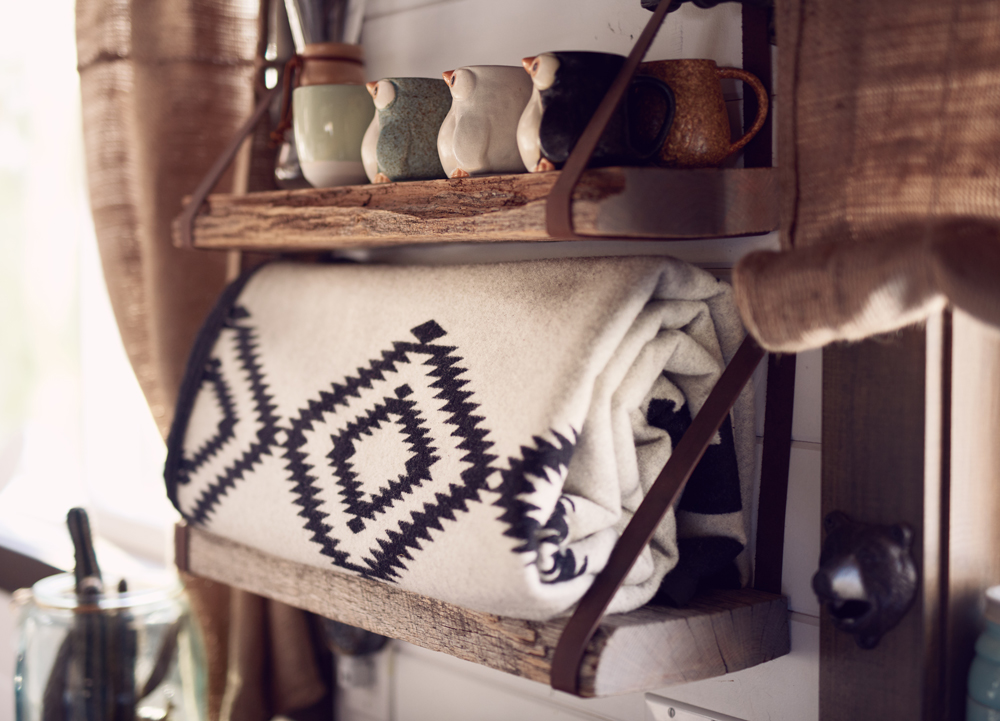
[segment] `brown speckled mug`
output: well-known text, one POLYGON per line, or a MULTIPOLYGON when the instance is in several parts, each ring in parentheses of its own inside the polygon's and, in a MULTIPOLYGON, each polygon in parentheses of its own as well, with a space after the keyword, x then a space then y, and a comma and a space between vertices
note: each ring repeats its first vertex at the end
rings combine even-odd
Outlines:
POLYGON ((666 142, 654 162, 661 166, 693 168, 718 166, 745 146, 762 127, 768 111, 768 99, 766 91, 759 79, 749 72, 736 68, 718 67, 712 59, 682 59, 648 62, 640 65, 639 74, 652 76, 665 82, 674 91, 676 107, 672 128, 666 142), (732 141, 728 114, 719 81, 726 78, 741 80, 753 89, 758 99, 759 109, 753 125, 738 140, 732 141))

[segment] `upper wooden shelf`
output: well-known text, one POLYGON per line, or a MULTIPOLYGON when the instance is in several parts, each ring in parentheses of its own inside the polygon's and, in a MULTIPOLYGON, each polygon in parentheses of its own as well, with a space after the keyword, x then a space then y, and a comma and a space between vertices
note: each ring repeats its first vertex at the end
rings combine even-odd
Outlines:
MULTIPOLYGON (((284 560, 184 524, 177 526, 177 564, 186 571, 298 607, 338 621, 536 681, 549 684, 553 652, 567 619, 536 623, 467 610, 399 589, 391 585, 284 560)), ((787 600, 783 597, 750 589, 703 594, 684 610, 650 605, 629 613, 606 616, 588 647, 580 671, 579 695, 591 697, 617 695, 708 678, 751 667, 790 652, 787 600)))
MULTIPOLYGON (((255 193, 247 195, 211 195, 195 219, 194 247, 206 249, 239 249, 287 252, 446 242, 551 241, 545 230, 545 199, 558 176, 556 172, 255 193)), ((770 232, 778 227, 777 168, 672 170, 653 168, 606 168, 586 171, 574 191, 573 224, 578 234, 629 239, 690 239, 752 235, 770 232)))

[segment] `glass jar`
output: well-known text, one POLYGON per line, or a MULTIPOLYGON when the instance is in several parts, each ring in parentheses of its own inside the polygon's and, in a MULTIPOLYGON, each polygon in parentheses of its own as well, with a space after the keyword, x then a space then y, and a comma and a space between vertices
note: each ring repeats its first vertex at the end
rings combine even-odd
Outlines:
POLYGON ((143 584, 122 592, 107 591, 91 603, 81 605, 75 592, 75 580, 72 574, 61 574, 41 580, 30 589, 17 592, 14 602, 18 612, 19 639, 14 681, 17 721, 38 721, 55 718, 67 721, 142 720, 197 721, 207 718, 203 648, 197 626, 190 613, 180 582, 174 577, 143 584))
POLYGON ((971 665, 968 678, 967 721, 1000 721, 1000 586, 995 586, 986 590, 986 604, 985 611, 986 629, 978 638, 975 646, 976 654, 971 665))

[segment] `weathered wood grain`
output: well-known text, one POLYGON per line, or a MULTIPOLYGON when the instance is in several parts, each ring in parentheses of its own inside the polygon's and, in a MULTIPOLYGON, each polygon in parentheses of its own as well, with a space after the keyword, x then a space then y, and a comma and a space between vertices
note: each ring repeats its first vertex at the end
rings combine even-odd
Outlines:
POLYGON ((840 509, 859 521, 886 524, 906 522, 914 532, 913 553, 918 568, 919 582, 916 601, 897 627, 889 631, 874 649, 862 650, 852 637, 833 628, 826 608, 822 610, 820 645, 820 717, 826 721, 854 721, 858 719, 943 719, 939 709, 940 649, 939 547, 940 483, 937 464, 926 462, 925 448, 940 448, 940 428, 929 422, 942 411, 930 385, 940 382, 940 359, 943 349, 939 337, 931 343, 924 328, 910 327, 892 335, 851 344, 832 344, 823 350, 822 491, 822 514, 840 509))
MULTIPOLYGON (((554 650, 566 619, 547 622, 522 621, 468 610, 408 592, 383 583, 283 560, 193 527, 178 526, 178 564, 191 573, 257 593, 365 629, 547 684, 554 650)), ((655 688, 674 683, 704 679, 756 665, 788 653, 790 644, 786 598, 749 589, 703 595, 685 610, 648 606, 630 613, 606 617, 587 652, 581 670, 581 696, 607 696, 655 688)))
MULTIPOLYGON (((203 249, 312 250, 418 243, 521 241, 548 240, 544 220, 545 199, 558 173, 539 173, 318 189, 211 196, 195 221, 195 246, 203 249)), ((575 191, 573 216, 576 231, 583 235, 635 238, 683 239, 737 236, 766 233, 777 228, 777 176, 774 168, 677 170, 649 168, 610 168, 587 171, 575 191)))

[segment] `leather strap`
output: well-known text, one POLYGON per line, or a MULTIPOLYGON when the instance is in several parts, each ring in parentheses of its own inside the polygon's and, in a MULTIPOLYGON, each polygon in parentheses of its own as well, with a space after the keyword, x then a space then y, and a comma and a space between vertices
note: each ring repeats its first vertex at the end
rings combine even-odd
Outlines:
POLYGON ((792 417, 796 362, 796 356, 771 354, 768 359, 764 436, 759 493, 754 572, 754 589, 777 594, 781 593, 785 520, 792 435, 792 417))
POLYGON ((250 135, 268 110, 273 99, 282 88, 280 81, 277 86, 264 93, 250 118, 241 127, 214 163, 193 193, 176 221, 181 247, 189 249, 193 247, 194 219, 212 191, 232 162, 246 138, 250 135))
POLYGON ((627 89, 641 62, 653 41, 668 11, 669 2, 660 2, 619 72, 572 151, 550 191, 546 203, 546 230, 552 239, 594 239, 598 236, 579 236, 573 231, 572 212, 572 193, 590 159, 599 140, 624 96, 627 89))
POLYGON ((210 169, 192 195, 176 222, 181 247, 190 249, 194 247, 194 219, 211 192, 234 159, 244 141, 253 131, 270 107, 274 97, 283 91, 283 98, 280 123, 271 133, 272 146, 281 143, 285 130, 291 127, 291 94, 296 82, 296 74, 307 60, 321 60, 360 63, 356 58, 330 55, 295 55, 285 63, 284 73, 275 87, 264 92, 252 115, 237 132, 210 169))
POLYGON ((183 521, 178 521, 174 527, 174 563, 178 571, 182 573, 190 573, 189 552, 189 537, 187 524, 183 521))
POLYGON ((763 349, 748 335, 721 376, 640 505, 615 546, 604 569, 598 574, 565 627, 554 652, 551 674, 552 688, 577 695, 579 668, 586 649, 612 599, 669 508, 679 499, 687 481, 765 353, 763 349))

